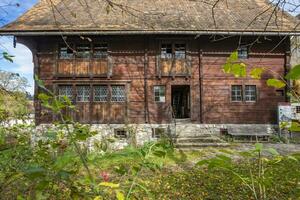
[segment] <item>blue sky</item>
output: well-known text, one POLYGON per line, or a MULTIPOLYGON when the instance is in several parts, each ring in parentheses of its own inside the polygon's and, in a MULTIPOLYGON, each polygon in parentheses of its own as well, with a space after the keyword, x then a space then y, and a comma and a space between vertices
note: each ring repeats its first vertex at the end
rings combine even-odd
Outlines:
MULTIPOLYGON (((13 39, 10 37, 0 37, 0 41, 1 49, 3 49, 11 54, 15 56, 13 64, 5 60, 0 60, 0 69, 3 70, 19 73, 22 76, 26 77, 31 85, 27 90, 33 95, 33 70, 32 55, 30 50, 26 47, 18 43, 16 48, 13 47, 13 39)), ((0 0, 0 6, 10 4, 8 3, 15 4, 20 4, 20 7, 12 6, 4 7, 6 12, 0 10, 0 19, 5 19, 5 21, 1 21, 1 26, 12 21, 13 21, 34 5, 39 0, 0 0)))
MULTIPOLYGON (((28 79, 31 86, 27 90, 33 95, 33 83, 34 85, 33 76, 33 70, 32 55, 29 49, 21 44, 17 44, 16 48, 13 47, 13 39, 10 37, 0 37, 0 49, 4 49, 4 50, 15 56, 13 64, 5 60, 0 60, 0 70, 4 70, 18 73, 22 76, 26 77, 28 79)), ((20 4, 20 7, 13 6, 5 7, 6 12, 0 11, 0 19, 5 19, 5 21, 0 21, 0 26, 2 26, 12 21, 13 21, 39 1, 37 0, 0 0, 0 6, 6 5, 10 3, 11 4, 20 4)), ((294 15, 298 13, 299 10, 297 10, 297 13, 293 13, 294 15)), ((290 1, 296 1, 292 0, 290 1)))

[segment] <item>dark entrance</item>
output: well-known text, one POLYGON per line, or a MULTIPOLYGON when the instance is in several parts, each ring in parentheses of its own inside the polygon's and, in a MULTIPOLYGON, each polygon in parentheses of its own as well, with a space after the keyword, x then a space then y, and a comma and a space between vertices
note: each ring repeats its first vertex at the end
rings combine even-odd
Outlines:
POLYGON ((172 98, 172 106, 175 118, 180 119, 190 118, 190 86, 188 85, 173 85, 172 88, 172 94, 171 92, 172 98))

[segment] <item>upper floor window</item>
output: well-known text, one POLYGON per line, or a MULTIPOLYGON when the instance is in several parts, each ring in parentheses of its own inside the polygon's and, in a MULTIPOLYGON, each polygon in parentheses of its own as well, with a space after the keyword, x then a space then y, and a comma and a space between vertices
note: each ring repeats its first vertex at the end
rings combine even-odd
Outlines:
POLYGON ((166 59, 171 59, 172 57, 172 44, 162 44, 161 47, 161 58, 166 59))
POLYGON ((231 101, 237 102, 242 101, 242 85, 232 85, 231 88, 231 101))
POLYGON ((70 99, 71 101, 73 97, 73 90, 71 85, 62 85, 58 87, 58 95, 60 99, 63 99, 63 97, 66 97, 70 99))
POLYGON ((116 86, 111 86, 111 101, 114 102, 125 102, 126 98, 125 93, 125 86, 121 85, 114 85, 116 86))
POLYGON ((94 50, 93 57, 96 58, 107 58, 108 56, 108 45, 106 44, 95 44, 94 46, 94 50))
POLYGON ((73 49, 70 48, 72 47, 65 45, 63 47, 62 45, 59 49, 59 58, 62 59, 72 59, 73 57, 73 49))
POLYGON ((90 86, 77 86, 77 102, 89 102, 90 98, 90 86))
POLYGON ((82 45, 77 45, 76 50, 76 57, 79 58, 90 58, 91 49, 89 44, 86 44, 82 45))
POLYGON ((104 85, 100 85, 98 86, 94 86, 94 92, 93 94, 95 103, 96 102, 107 102, 108 100, 108 95, 109 93, 108 86, 104 85))
POLYGON ((155 102, 165 102, 165 86, 154 86, 154 98, 155 102))
POLYGON ((241 45, 238 49, 238 58, 241 59, 247 59, 248 57, 248 47, 244 45, 241 45))
POLYGON ((256 87, 255 85, 246 85, 245 88, 245 96, 244 94, 245 98, 245 101, 256 101, 257 96, 256 87))
POLYGON ((186 57, 186 44, 182 43, 163 43, 161 46, 161 58, 166 59, 172 59, 174 57, 176 59, 185 59, 186 57))
POLYGON ((186 45, 184 44, 175 44, 175 58, 178 59, 185 59, 186 57, 186 45))

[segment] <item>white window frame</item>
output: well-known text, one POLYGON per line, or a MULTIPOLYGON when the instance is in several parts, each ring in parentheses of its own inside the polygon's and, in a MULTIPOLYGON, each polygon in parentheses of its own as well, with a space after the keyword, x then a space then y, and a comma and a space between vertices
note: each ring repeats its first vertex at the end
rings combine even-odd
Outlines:
POLYGON ((247 102, 256 102, 257 100, 257 89, 256 85, 245 85, 244 92, 244 101, 247 102), (254 90, 251 89, 255 88, 254 89, 254 90), (254 100, 253 98, 254 96, 254 100))
POLYGON ((231 85, 231 92, 230 90, 231 94, 231 101, 234 102, 242 102, 243 100, 243 86, 241 85, 231 85), (240 95, 236 94, 237 92, 239 91, 234 91, 234 87, 240 87, 240 95), (238 97, 240 97, 240 100, 237 100, 238 97), (236 93, 234 94, 232 93, 236 93), (234 98, 236 99, 233 99, 234 98))
POLYGON ((162 85, 157 85, 153 87, 154 97, 154 101, 158 103, 165 103, 166 101, 166 86, 162 85), (156 99, 158 98, 159 100, 156 99))

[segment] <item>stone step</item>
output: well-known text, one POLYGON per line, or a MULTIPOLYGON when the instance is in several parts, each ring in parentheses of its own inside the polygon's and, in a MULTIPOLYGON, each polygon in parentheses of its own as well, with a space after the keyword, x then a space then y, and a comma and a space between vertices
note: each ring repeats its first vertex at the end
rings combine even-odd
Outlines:
POLYGON ((176 143, 175 148, 182 149, 194 149, 206 147, 227 147, 231 144, 227 143, 179 143, 181 144, 177 144, 176 143))
POLYGON ((220 138, 216 137, 211 137, 204 136, 200 137, 193 137, 177 138, 176 143, 180 144, 181 143, 213 143, 222 142, 222 140, 220 138))

